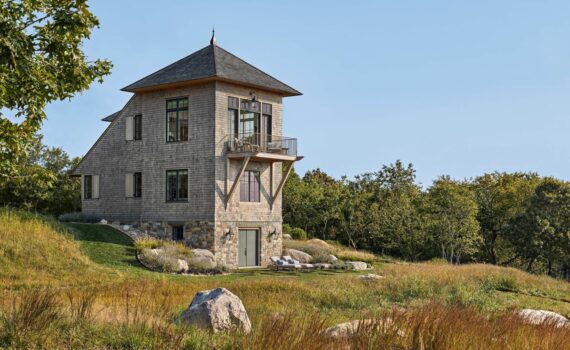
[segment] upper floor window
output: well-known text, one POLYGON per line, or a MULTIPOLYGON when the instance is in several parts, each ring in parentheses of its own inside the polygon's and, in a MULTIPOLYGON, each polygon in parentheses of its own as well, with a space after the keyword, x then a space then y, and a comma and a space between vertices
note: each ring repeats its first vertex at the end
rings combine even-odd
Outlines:
POLYGON ((139 114, 139 115, 134 116, 134 140, 141 140, 142 138, 142 115, 139 114))
POLYGON ((240 187, 240 202, 260 202, 260 180, 259 182, 260 173, 257 171, 245 171, 241 180, 240 187))
POLYGON ((188 122, 188 98, 177 98, 177 99, 166 100, 167 124, 167 142, 184 141, 188 141, 188 129, 189 131, 188 122))
POLYGON ((188 170, 170 170, 166 172, 166 196, 167 201, 187 201, 188 197, 188 170))
POLYGON ((229 133, 233 138, 237 137, 238 129, 238 118, 239 106, 239 102, 238 98, 232 97, 228 97, 228 127, 229 133))

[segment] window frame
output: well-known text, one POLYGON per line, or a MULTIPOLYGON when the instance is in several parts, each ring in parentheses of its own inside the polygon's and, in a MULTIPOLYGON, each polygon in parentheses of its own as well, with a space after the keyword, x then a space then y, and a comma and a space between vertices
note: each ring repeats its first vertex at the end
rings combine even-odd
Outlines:
POLYGON ((85 200, 89 200, 94 199, 93 196, 93 176, 91 175, 84 175, 83 178, 83 199, 85 200), (87 191, 88 186, 89 187, 89 191, 87 191), (89 184, 89 186, 86 185, 89 184))
POLYGON ((261 172, 257 170, 245 170, 240 181, 240 202, 247 203, 261 203, 261 172), (253 199, 252 196, 252 186, 254 186, 257 185, 257 188, 253 188, 253 199), (247 186, 246 190, 243 189, 243 186, 247 186), (256 181, 252 181, 253 178, 256 181), (244 193, 246 197, 244 199, 244 193))
POLYGON ((184 142, 190 140, 189 133, 189 99, 187 96, 181 97, 169 98, 165 100, 166 106, 166 143, 177 142, 184 142), (180 139, 180 111, 187 111, 187 126, 186 139, 180 139), (169 128, 170 126, 169 113, 174 112, 176 113, 176 135, 175 140, 169 140, 169 128), (168 107, 169 102, 174 102, 172 101, 176 101, 176 107, 172 108, 168 107), (185 107, 180 107, 180 102, 185 100, 186 102, 185 107))
POLYGON ((133 175, 133 198, 141 198, 142 196, 142 172, 134 172, 133 175), (137 183, 140 181, 140 184, 137 183))
POLYGON ((138 114, 133 117, 133 140, 142 140, 142 114, 138 114))
POLYGON ((188 202, 189 198, 189 173, 188 169, 173 169, 169 170, 166 170, 165 185, 166 202, 188 202), (170 199, 169 192, 169 173, 176 173, 176 198, 170 199), (186 197, 184 198, 179 197, 180 187, 181 182, 180 180, 180 176, 182 172, 186 172, 186 197))

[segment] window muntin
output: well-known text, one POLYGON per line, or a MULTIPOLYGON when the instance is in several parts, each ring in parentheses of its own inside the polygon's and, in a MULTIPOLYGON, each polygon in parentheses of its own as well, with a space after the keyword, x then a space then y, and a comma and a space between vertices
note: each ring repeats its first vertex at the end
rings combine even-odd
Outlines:
POLYGON ((240 99, 230 96, 228 99, 228 126, 229 134, 235 138, 250 144, 259 145, 262 140, 266 142, 271 142, 272 128, 272 104, 257 102, 253 102, 247 99, 240 99))
POLYGON ((92 175, 84 175, 84 199, 93 199, 93 190, 92 175))
POLYGON ((133 136, 134 140, 141 140, 142 138, 142 115, 139 114, 134 116, 133 128, 134 128, 133 136))
POLYGON ((240 202, 260 202, 260 173, 257 171, 245 171, 242 178, 240 182, 240 202))
POLYGON ((166 172, 166 197, 167 201, 188 201, 188 170, 170 170, 166 172))
POLYGON ((142 174, 141 172, 137 172, 133 174, 133 187, 134 185, 133 192, 133 197, 138 198, 140 198, 142 195, 142 174))
POLYGON ((166 100, 167 130, 167 142, 186 141, 188 140, 189 121, 188 102, 188 98, 177 98, 177 99, 166 100))

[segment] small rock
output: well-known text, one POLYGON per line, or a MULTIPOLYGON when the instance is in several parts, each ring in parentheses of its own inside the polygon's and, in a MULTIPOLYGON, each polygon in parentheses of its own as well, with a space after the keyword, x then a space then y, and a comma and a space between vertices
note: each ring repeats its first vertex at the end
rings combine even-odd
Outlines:
POLYGON ((123 225, 122 228, 123 230, 128 231, 130 229, 130 225, 123 225))
POLYGON ((241 300, 234 294, 224 288, 218 288, 210 290, 202 291, 196 294, 189 307, 181 316, 180 321, 199 328, 211 330, 215 332, 237 329, 247 333, 251 333, 251 323, 241 300))
POLYGON ((177 273, 183 273, 188 271, 188 263, 183 259, 177 259, 178 267, 177 273))
POLYGON ((536 325, 546 323, 551 323, 558 328, 566 326, 570 326, 570 320, 563 316, 557 313, 549 311, 543 310, 527 309, 523 309, 516 314, 520 317, 529 323, 536 325))
POLYGON ((292 236, 289 234, 283 234, 282 237, 283 239, 288 240, 292 240, 292 236))
POLYGON ((318 263, 314 264, 315 267, 321 269, 329 269, 331 268, 331 264, 327 263, 318 263))
POLYGON ((349 261, 345 263, 347 264, 349 269, 356 270, 364 270, 368 269, 368 267, 367 263, 359 261, 349 261))
POLYGON ((358 276, 360 277, 358 278, 364 281, 370 281, 383 279, 384 277, 379 275, 370 273, 370 274, 358 276))
POLYGON ((189 261, 191 267, 196 267, 204 269, 214 269, 217 265, 216 260, 214 254, 210 251, 206 249, 192 249, 192 254, 189 261))
POLYGON ((299 261, 301 263, 309 263, 313 260, 312 256, 304 252, 298 250, 292 249, 287 249, 287 255, 290 255, 292 259, 299 261))
POLYGON ((100 222, 102 224, 106 224, 104 225, 108 224, 108 221, 104 219, 101 219, 100 222))
POLYGON ((337 257, 333 255, 329 255, 329 261, 334 262, 338 260, 338 259, 337 257))
POLYGON ((164 249, 162 248, 154 248, 149 250, 152 255, 154 256, 158 256, 163 254, 164 253, 164 249))

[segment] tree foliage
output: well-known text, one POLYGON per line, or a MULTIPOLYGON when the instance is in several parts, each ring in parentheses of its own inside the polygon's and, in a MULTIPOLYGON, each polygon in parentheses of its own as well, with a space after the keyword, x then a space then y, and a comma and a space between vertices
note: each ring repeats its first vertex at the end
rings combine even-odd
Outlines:
POLYGON ((89 38, 93 29, 99 25, 98 19, 89 11, 86 0, 31 0, 9 1, 3 0, 0 10, 0 176, 10 176, 16 171, 18 158, 25 156, 27 141, 39 130, 45 117, 44 109, 49 102, 71 98, 74 94, 86 90, 95 79, 102 83, 102 77, 110 73, 111 63, 105 60, 89 61, 82 50, 83 41, 89 38), (1 109, 7 110, 13 113, 11 121, 1 109))

